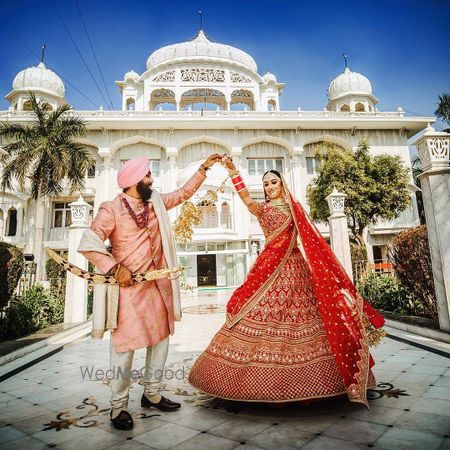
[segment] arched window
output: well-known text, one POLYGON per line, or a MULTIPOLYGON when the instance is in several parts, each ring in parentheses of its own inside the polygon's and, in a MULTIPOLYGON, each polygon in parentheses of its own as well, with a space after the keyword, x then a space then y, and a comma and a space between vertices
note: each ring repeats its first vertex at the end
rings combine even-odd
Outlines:
POLYGON ((350 112, 350 106, 347 104, 343 105, 342 105, 340 109, 341 112, 350 112))
POLYGON ((161 108, 167 109, 167 105, 173 105, 171 108, 176 109, 175 93, 170 89, 161 88, 155 90, 151 93, 150 104, 150 110, 157 110, 161 108))
POLYGON ((126 101, 126 109, 129 110, 135 110, 135 99, 133 98, 128 98, 126 101))
POLYGON ((23 103, 23 111, 31 111, 32 109, 31 101, 29 100, 28 100, 23 103))
POLYGON ((273 99, 272 99, 268 101, 268 111, 276 111, 276 101, 273 99))
POLYGON ((360 102, 358 102, 355 106, 355 111, 358 112, 364 112, 365 110, 364 104, 360 102))
POLYGON ((198 227, 205 228, 218 228, 218 218, 217 209, 214 204, 207 201, 204 201, 199 204, 199 206, 202 212, 202 220, 198 227))
POLYGON ((231 99, 230 106, 231 110, 254 110, 254 100, 252 92, 248 90, 240 89, 236 89, 231 94, 231 99))
POLYGON ((230 207, 229 205, 226 201, 222 203, 221 208, 220 220, 220 224, 223 228, 227 228, 227 229, 231 228, 231 220, 230 207))
POLYGON ((180 110, 208 110, 213 111, 217 110, 217 106, 224 110, 226 107, 225 95, 219 90, 206 88, 200 88, 198 89, 192 89, 187 91, 182 94, 180 106, 180 110))
POLYGON ((43 108, 47 111, 52 111, 53 109, 51 105, 47 102, 43 103, 43 108))
POLYGON ((13 207, 14 208, 10 208, 8 212, 6 236, 15 236, 17 232, 17 210, 13 207))

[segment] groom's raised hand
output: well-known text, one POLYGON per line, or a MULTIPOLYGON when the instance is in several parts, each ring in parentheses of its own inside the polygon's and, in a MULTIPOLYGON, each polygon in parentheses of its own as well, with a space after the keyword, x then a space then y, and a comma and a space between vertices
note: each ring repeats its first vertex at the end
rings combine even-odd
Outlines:
POLYGON ((203 166, 207 169, 211 168, 214 164, 222 160, 222 155, 217 153, 215 153, 208 156, 208 157, 203 164, 203 166))

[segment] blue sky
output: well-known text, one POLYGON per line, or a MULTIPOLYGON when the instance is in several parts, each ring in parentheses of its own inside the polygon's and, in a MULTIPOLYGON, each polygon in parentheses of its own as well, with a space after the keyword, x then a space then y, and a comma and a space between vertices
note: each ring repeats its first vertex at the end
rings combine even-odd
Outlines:
MULTIPOLYGON (((270 69, 286 86, 281 98, 281 109, 286 110, 322 110, 327 103, 326 92, 329 82, 344 69, 343 52, 348 54, 350 68, 367 76, 372 83, 374 94, 380 101, 378 110, 393 110, 400 106, 414 114, 433 115, 438 95, 450 91, 450 2, 445 0, 337 1, 284 0, 274 1, 259 0, 235 1, 159 1, 77 0, 101 65, 106 83, 116 109, 120 107, 120 95, 113 81, 122 79, 130 67, 142 74, 148 55, 159 47, 192 38, 199 29, 198 9, 204 12, 204 30, 213 40, 235 46, 247 52, 256 60, 260 75, 270 69)), ((99 84, 103 88, 77 9, 76 0, 0 0, 0 55, 2 62, 0 85, 2 96, 0 108, 5 110, 9 105, 3 98, 11 89, 11 83, 16 73, 40 61, 1 27, 6 28, 38 55, 43 42, 47 45, 46 62, 87 96, 90 102, 66 82, 66 99, 77 109, 97 109, 93 104, 106 106, 62 24, 56 11, 61 15, 99 84)))

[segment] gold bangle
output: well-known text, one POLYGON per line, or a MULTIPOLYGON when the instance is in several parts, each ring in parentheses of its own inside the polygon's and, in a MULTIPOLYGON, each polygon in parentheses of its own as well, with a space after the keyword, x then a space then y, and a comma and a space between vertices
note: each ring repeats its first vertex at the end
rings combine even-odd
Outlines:
POLYGON ((235 177, 240 175, 239 169, 238 171, 237 169, 229 173, 229 177, 232 179, 235 178, 235 177))
POLYGON ((206 173, 206 169, 203 167, 201 165, 198 169, 198 170, 203 176, 207 176, 206 173))

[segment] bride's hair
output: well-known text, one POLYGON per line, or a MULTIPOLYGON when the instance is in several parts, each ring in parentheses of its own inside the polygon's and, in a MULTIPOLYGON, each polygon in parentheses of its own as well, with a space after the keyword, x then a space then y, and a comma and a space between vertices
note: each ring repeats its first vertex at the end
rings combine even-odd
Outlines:
POLYGON ((264 178, 267 174, 272 173, 278 177, 279 177, 281 181, 282 180, 282 176, 281 175, 277 170, 271 170, 273 169, 266 171, 262 177, 263 180, 264 178))

